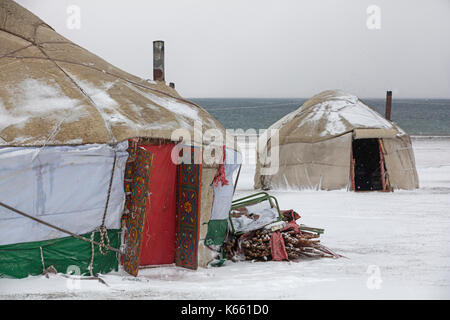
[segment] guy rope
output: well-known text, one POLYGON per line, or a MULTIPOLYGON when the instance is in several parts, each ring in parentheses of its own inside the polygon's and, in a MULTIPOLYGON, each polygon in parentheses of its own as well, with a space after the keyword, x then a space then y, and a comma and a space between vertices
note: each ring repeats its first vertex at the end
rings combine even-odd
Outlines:
POLYGON ((98 242, 84 237, 64 229, 44 221, 40 219, 27 214, 2 202, 0 202, 0 206, 1 206, 11 211, 28 218, 42 224, 59 231, 70 235, 80 240, 81 240, 92 243, 99 246, 104 248, 115 252, 121 254, 120 250, 119 250, 108 245, 104 244, 98 242))

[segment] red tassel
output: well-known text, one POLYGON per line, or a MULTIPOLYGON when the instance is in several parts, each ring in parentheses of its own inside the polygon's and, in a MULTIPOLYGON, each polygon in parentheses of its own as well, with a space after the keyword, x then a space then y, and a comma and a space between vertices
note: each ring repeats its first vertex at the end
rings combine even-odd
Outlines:
POLYGON ((223 159, 222 163, 219 164, 219 167, 214 179, 213 182, 216 187, 218 186, 219 182, 221 182, 222 186, 228 185, 229 183, 226 178, 225 169, 225 165, 224 167, 226 156, 225 150, 226 148, 224 144, 223 149, 223 159))

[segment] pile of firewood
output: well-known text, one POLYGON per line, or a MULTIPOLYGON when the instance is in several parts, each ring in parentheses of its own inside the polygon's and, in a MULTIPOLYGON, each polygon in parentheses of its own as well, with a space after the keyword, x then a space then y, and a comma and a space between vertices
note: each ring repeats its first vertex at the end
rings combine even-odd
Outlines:
POLYGON ((259 229, 255 232, 253 237, 249 239, 243 240, 241 244, 242 251, 245 256, 246 260, 251 260, 255 259, 262 260, 269 260, 271 255, 270 240, 270 234, 268 231, 259 229))
MULTIPOLYGON (((231 238, 225 245, 226 258, 232 260, 252 260, 267 261, 272 260, 271 249, 270 243, 272 231, 263 228, 241 236, 231 238)), ((302 258, 323 258, 321 257, 335 258, 340 256, 320 244, 319 233, 304 231, 297 232, 294 230, 279 231, 284 241, 285 247, 289 260, 296 260, 302 258)))
POLYGON ((285 242, 285 246, 288 256, 290 260, 295 260, 303 257, 308 258, 320 258, 324 257, 333 258, 337 256, 327 248, 320 244, 319 235, 315 233, 303 231, 296 234, 293 230, 281 232, 283 238, 285 242))

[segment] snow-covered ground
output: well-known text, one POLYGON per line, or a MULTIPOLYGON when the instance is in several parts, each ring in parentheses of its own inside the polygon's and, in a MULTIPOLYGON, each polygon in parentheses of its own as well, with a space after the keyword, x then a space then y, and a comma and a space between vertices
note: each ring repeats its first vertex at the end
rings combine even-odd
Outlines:
MULTIPOLYGON (((295 209, 302 217, 300 221, 306 225, 325 228, 325 233, 321 238, 324 245, 347 257, 335 260, 325 259, 295 262, 252 262, 228 263, 223 267, 192 271, 171 266, 141 270, 139 278, 135 278, 119 273, 102 276, 108 286, 92 280, 74 282, 58 275, 51 275, 49 279, 41 276, 18 280, 0 279, 0 299, 30 298, 35 299, 128 299, 132 298, 145 299, 450 299, 450 138, 415 138, 413 142, 420 182, 420 189, 413 191, 397 191, 393 193, 357 193, 342 191, 331 191, 273 192, 283 209, 295 209)), ((254 165, 243 165, 236 198, 252 193, 254 165)))

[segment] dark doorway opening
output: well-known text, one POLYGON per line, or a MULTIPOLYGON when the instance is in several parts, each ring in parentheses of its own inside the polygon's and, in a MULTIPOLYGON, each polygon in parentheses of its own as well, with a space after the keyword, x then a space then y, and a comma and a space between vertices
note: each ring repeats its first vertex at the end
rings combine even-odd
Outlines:
POLYGON ((380 160, 380 150, 379 139, 361 139, 353 140, 352 147, 354 166, 354 191, 368 191, 383 190, 382 170, 381 169, 384 164, 380 160))

